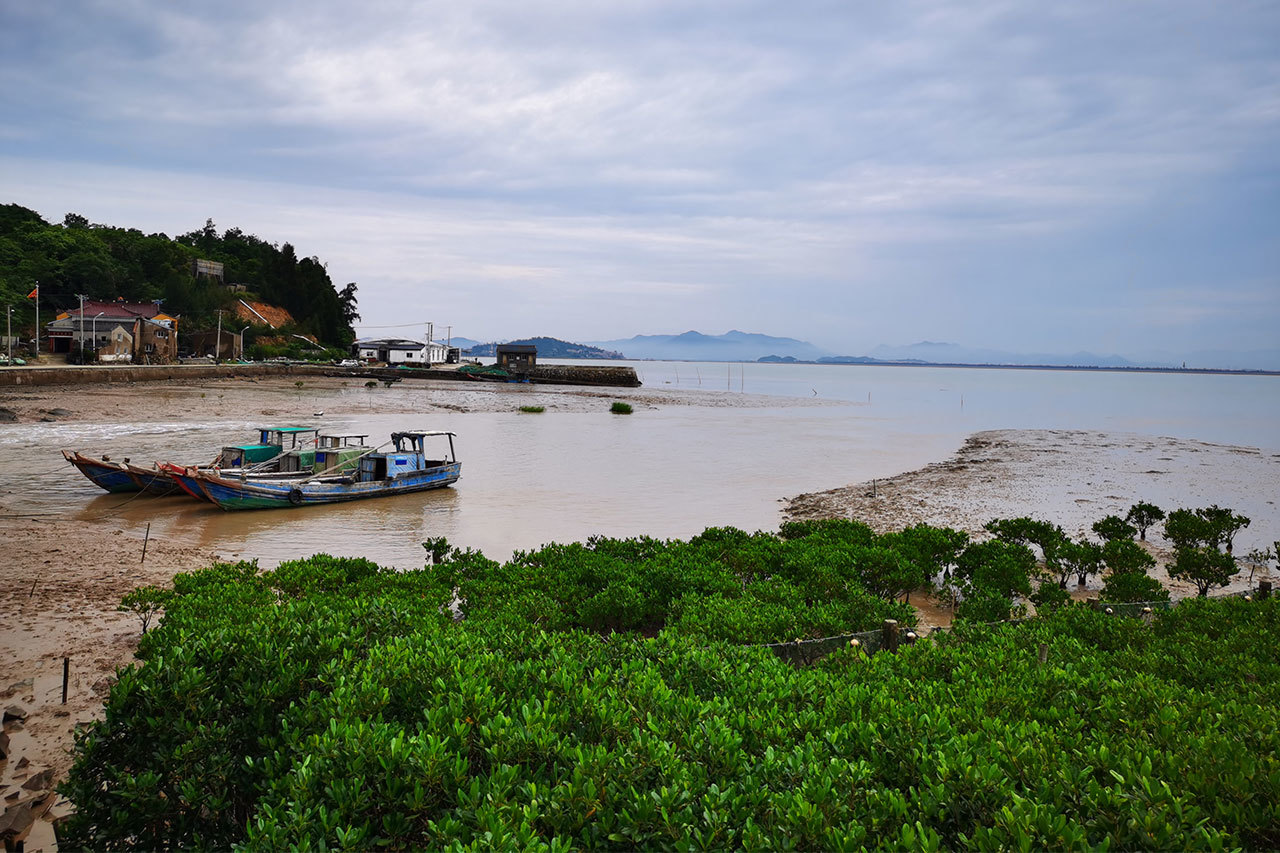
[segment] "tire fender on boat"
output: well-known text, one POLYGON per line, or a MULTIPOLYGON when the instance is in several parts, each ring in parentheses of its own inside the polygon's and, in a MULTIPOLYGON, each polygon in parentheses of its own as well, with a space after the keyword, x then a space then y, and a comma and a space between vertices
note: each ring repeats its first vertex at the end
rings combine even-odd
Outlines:
POLYGON ((299 487, 295 487, 288 493, 288 499, 291 504, 295 506, 301 505, 303 502, 303 492, 299 487))

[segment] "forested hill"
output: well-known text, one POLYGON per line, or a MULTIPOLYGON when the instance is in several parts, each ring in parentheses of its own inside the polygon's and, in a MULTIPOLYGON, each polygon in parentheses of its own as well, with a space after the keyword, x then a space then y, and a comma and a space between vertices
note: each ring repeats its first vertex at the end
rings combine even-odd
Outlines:
POLYGON ((182 318, 181 330, 189 332, 214 326, 218 309, 229 309, 242 294, 232 293, 215 279, 194 276, 192 261, 202 259, 224 263, 225 282, 247 284, 248 296, 287 309, 296 320, 296 327, 285 331, 314 335, 329 346, 344 346, 355 338, 350 324, 357 319, 354 282, 337 291, 321 261, 315 257, 298 258, 289 242, 279 246, 231 227, 219 234, 211 220, 201 229, 172 238, 162 233, 147 235, 136 229, 92 223, 78 214, 68 213, 61 224, 50 224, 34 211, 16 204, 0 205, 0 297, 14 308, 14 330, 30 330, 34 320, 34 301, 26 297, 39 282, 41 323, 52 320, 58 311, 78 306, 77 293, 100 301, 121 298, 132 303, 162 300, 165 312, 182 318))
MULTIPOLYGON (((620 352, 606 350, 589 345, 574 343, 547 337, 537 337, 528 339, 514 340, 507 343, 514 345, 532 345, 536 347, 538 356, 544 358, 612 359, 621 359, 625 357, 620 352)), ((487 343, 474 346, 468 351, 471 356, 492 356, 496 354, 497 343, 487 343)))

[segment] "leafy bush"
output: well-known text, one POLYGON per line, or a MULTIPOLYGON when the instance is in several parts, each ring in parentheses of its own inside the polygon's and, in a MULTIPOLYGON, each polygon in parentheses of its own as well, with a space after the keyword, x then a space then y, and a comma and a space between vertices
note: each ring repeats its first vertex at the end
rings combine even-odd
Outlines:
POLYGON ((924 575, 907 554, 893 549, 893 538, 881 543, 864 525, 841 523, 791 530, 792 540, 765 533, 749 534, 735 528, 710 528, 687 542, 593 537, 586 543, 548 545, 538 551, 517 553, 508 564, 455 560, 456 553, 436 568, 445 583, 457 587, 461 611, 469 621, 523 618, 549 630, 581 629, 598 632, 630 631, 652 634, 665 628, 730 642, 769 642, 870 629, 889 617, 914 625, 914 612, 907 606, 875 596, 900 594, 921 584, 924 575))
POLYGON ((1130 539, 1138 532, 1136 527, 1130 524, 1126 520, 1115 515, 1109 515, 1092 524, 1092 531, 1106 542, 1130 539))
POLYGON ((631 405, 623 402, 613 402, 610 408, 611 413, 615 414, 626 415, 632 414, 633 410, 631 405))
MULTIPOLYGON (((182 584, 159 627, 147 634, 141 667, 123 670, 103 716, 79 735, 75 765, 63 789, 77 809, 59 840, 70 848, 458 848, 648 849, 673 847, 827 849, 887 846, 934 849, 1224 849, 1280 846, 1280 717, 1280 601, 1192 601, 1144 622, 1073 607, 1016 626, 973 627, 887 655, 841 651, 810 667, 792 667, 765 650, 663 632, 652 638, 537 629, 495 619, 454 624, 437 611, 443 589, 435 572, 374 572, 331 590, 332 572, 297 597, 274 595, 271 575, 221 570, 182 584), (1042 642, 1049 662, 1036 664, 1042 642)), ((710 536, 701 546, 742 547, 751 537, 710 536)), ((481 568, 478 556, 462 551, 457 561, 481 568)), ((607 556, 625 564, 625 548, 607 556)))
POLYGON ((1042 582, 1031 596, 1031 601, 1036 607, 1037 613, 1042 615, 1053 608, 1064 606, 1070 603, 1071 597, 1063 587, 1053 582, 1042 582))
POLYGON ((1157 522, 1164 520, 1166 516, 1165 512, 1158 506, 1151 503, 1140 501, 1131 506, 1124 520, 1134 525, 1138 530, 1141 539, 1145 541, 1147 530, 1157 522))
POLYGON ((1108 574, 1100 593, 1102 600, 1109 602, 1129 602, 1168 601, 1170 597, 1168 591, 1159 580, 1142 572, 1121 572, 1108 574))
POLYGON ((518 410, 522 413, 541 413, 545 412, 545 407, 541 406, 528 405, 526 406, 520 406, 518 410))

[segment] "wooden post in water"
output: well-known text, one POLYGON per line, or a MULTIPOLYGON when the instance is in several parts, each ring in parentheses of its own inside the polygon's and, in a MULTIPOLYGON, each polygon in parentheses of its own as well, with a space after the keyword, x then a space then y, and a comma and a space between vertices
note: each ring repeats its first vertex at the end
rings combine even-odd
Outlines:
POLYGON ((887 651, 896 652, 899 645, 899 625, 897 620, 887 619, 883 621, 882 630, 882 649, 887 651))
POLYGON ((1258 584, 1257 597, 1260 599, 1266 599, 1271 596, 1273 588, 1271 580, 1265 580, 1259 579, 1258 584))
POLYGON ((141 562, 145 564, 145 557, 149 540, 149 531, 151 524, 148 522, 144 539, 144 549, 143 547, 141 562))

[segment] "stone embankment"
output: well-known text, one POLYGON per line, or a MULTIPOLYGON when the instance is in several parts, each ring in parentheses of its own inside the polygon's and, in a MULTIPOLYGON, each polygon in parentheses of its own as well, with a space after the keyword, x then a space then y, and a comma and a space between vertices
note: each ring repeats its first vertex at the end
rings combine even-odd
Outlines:
MULTIPOLYGON (((307 364, 279 364, 189 365, 77 366, 15 367, 0 369, 0 387, 139 382, 222 378, 288 376, 292 375, 369 376, 382 379, 437 379, 459 381, 475 381, 451 368, 417 369, 396 369, 340 368, 331 366, 307 364)), ((640 387, 641 383, 633 368, 612 366, 568 365, 538 365, 523 374, 534 384, 582 385, 617 387, 640 387)))

